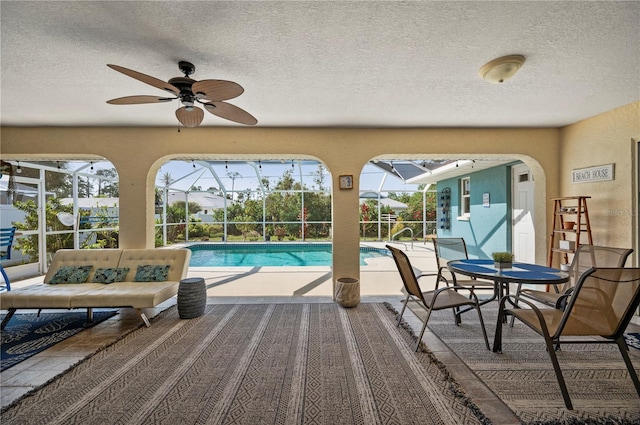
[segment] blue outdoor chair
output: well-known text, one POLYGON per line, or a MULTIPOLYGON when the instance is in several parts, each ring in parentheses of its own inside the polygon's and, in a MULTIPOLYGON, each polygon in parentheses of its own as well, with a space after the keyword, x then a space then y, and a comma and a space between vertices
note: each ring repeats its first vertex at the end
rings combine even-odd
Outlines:
MULTIPOLYGON (((11 259, 11 250, 13 243, 15 235, 16 227, 12 227, 10 228, 0 228, 0 260, 7 260, 11 259)), ((0 286, 0 290, 6 289, 8 292, 10 289, 10 282, 8 277, 3 267, 0 264, 0 273, 4 280, 4 286, 0 286)))
POLYGON ((5 291, 3 290, 9 291, 11 290, 10 283, 9 279, 2 265, 0 265, 0 274, 2 275, 4 282, 4 284, 0 284, 0 292, 5 291))
POLYGON ((16 227, 9 228, 0 228, 0 260, 6 260, 11 259, 11 250, 15 235, 16 227))

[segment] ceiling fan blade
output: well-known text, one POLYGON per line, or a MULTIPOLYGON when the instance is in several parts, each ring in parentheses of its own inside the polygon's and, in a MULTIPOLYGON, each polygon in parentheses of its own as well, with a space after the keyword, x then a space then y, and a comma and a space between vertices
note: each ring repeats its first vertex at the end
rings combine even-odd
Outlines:
POLYGON ((207 80, 203 80, 196 82, 192 85, 192 92, 200 99, 206 99, 212 101, 219 101, 232 99, 242 94, 244 91, 243 87, 236 83, 231 81, 209 79, 207 80))
POLYGON ((130 96, 112 99, 107 101, 107 103, 117 105, 135 104, 158 103, 169 102, 178 98, 166 98, 154 96, 140 95, 135 96, 130 96))
POLYGON ((213 102, 209 103, 205 103, 204 106, 207 111, 222 118, 242 124, 253 125, 257 124, 257 119, 247 112, 237 106, 223 102, 213 102))
POLYGON ((202 121, 204 117, 204 113, 201 108, 193 107, 194 108, 190 111, 184 106, 176 110, 176 116, 180 123, 186 127, 195 127, 199 126, 202 121))
POLYGON ((180 93, 180 90, 173 85, 151 76, 126 68, 117 65, 107 64, 107 66, 130 77, 138 80, 142 82, 163 90, 170 92, 177 95, 180 93))

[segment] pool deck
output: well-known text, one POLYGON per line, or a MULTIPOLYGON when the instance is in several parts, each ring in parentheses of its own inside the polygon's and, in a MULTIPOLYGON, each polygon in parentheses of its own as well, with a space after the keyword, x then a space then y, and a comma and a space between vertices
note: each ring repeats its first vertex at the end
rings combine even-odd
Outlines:
MULTIPOLYGON (((194 267, 189 269, 189 277, 201 277, 205 279, 208 297, 218 298, 235 297, 256 297, 255 302, 284 302, 288 299, 292 302, 314 302, 314 299, 332 297, 333 288, 331 266, 311 266, 309 267, 236 267, 220 268, 194 267)), ((391 256, 366 259, 367 265, 360 268, 360 289, 362 297, 377 297, 402 296, 402 282, 391 256)), ((407 249, 413 266, 422 273, 437 273, 435 258, 431 243, 426 245, 421 242, 414 242, 412 250, 410 244, 394 244, 402 249, 407 249)), ((385 242, 364 242, 361 246, 384 248, 385 242)), ((435 279, 425 278, 420 281, 426 285, 425 290, 431 289, 435 279)))

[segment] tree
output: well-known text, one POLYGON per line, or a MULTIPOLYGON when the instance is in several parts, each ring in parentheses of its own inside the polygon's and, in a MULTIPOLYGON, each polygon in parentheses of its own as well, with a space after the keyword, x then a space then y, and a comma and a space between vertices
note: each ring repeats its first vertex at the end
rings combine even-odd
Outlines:
MULTIPOLYGON (((166 215, 167 224, 172 224, 171 226, 167 226, 167 240, 172 242, 176 240, 180 234, 184 234, 186 223, 185 201, 177 201, 167 206, 166 215)), ((198 203, 194 202, 189 202, 188 206, 189 214, 194 214, 202 209, 198 203)))
POLYGON ((310 173, 313 177, 313 181, 317 186, 318 190, 325 190, 325 186, 324 185, 326 177, 326 171, 325 167, 321 164, 318 164, 316 171, 310 173))
MULTIPOLYGON (((105 180, 97 178, 97 196, 114 197, 119 197, 119 184, 117 181, 105 180)), ((118 176, 117 172, 114 167, 109 169, 101 169, 97 170, 95 174, 99 176, 111 178, 117 178, 118 176)))
POLYGON ((173 179, 170 173, 169 172, 165 172, 162 177, 161 180, 164 186, 166 187, 170 186, 171 183, 173 183, 173 179))
POLYGON ((50 171, 46 170, 45 173, 45 191, 52 193, 58 198, 62 198, 71 197, 73 193, 73 189, 72 176, 69 174, 50 171))
POLYGON ((363 202, 360 209, 360 213, 362 224, 362 235, 363 239, 366 239, 366 224, 368 220, 368 214, 369 216, 370 207, 365 203, 367 202, 363 202))
POLYGON ((304 200, 305 204, 304 206, 307 213, 305 221, 316 222, 322 222, 308 224, 307 230, 305 233, 308 237, 317 238, 326 238, 330 236, 331 210, 331 198, 328 194, 320 192, 309 192, 305 194, 304 200))
POLYGON ((227 171, 227 175, 232 181, 231 198, 233 201, 234 197, 235 185, 235 180, 238 178, 242 178, 241 174, 239 172, 233 171, 229 171, 228 173, 227 171))
POLYGON ((242 215, 237 215, 239 216, 234 217, 233 221, 238 222, 234 225, 240 232, 244 241, 246 241, 247 237, 250 233, 255 232, 255 227, 256 225, 252 223, 247 223, 251 221, 251 217, 242 215))
POLYGON ((104 206, 95 208, 91 212, 87 211, 86 214, 91 213, 94 220, 88 225, 99 229, 101 228, 105 228, 104 230, 94 231, 95 241, 91 243, 92 238, 89 238, 84 241, 82 248, 102 249, 103 248, 118 248, 119 235, 118 220, 112 217, 108 207, 104 206), (113 228, 114 226, 117 230, 106 229, 107 228, 113 228))
POLYGON ((300 234, 300 221, 299 217, 302 210, 302 204, 300 191, 302 188, 301 184, 295 181, 292 176, 292 169, 284 172, 282 176, 275 186, 274 191, 270 193, 266 198, 266 212, 267 220, 275 222, 284 222, 280 226, 285 228, 287 233, 291 237, 300 234))
MULTIPOLYGON (((65 206, 61 204, 60 199, 52 197, 47 200, 45 208, 45 217, 47 229, 51 231, 60 231, 70 229, 58 221, 57 214, 60 212, 65 212, 72 213, 72 206, 65 206)), ((20 231, 33 230, 38 229, 39 222, 38 207, 34 200, 29 200, 25 202, 18 201, 13 204, 16 208, 26 213, 23 222, 13 222, 12 224, 20 231)), ((67 248, 73 248, 73 233, 66 233, 64 234, 58 234, 48 235, 46 239, 46 249, 48 253, 53 253, 60 249, 67 248)), ((29 235, 18 239, 16 242, 16 249, 18 249, 24 254, 29 256, 30 260, 34 262, 38 260, 38 235, 29 235)))
POLYGON ((408 209, 399 213, 400 218, 404 221, 406 226, 410 226, 416 235, 422 232, 422 223, 424 218, 429 222, 436 220, 436 193, 428 190, 425 195, 426 203, 426 217, 423 217, 423 195, 424 185, 419 185, 419 192, 415 192, 410 194, 406 193, 389 193, 389 198, 402 202, 408 205, 408 209), (415 223, 406 223, 412 221, 415 223))
POLYGON ((90 198, 92 195, 92 190, 93 188, 90 182, 89 178, 86 178, 78 177, 78 196, 83 197, 90 198), (83 195, 85 196, 80 196, 83 195))

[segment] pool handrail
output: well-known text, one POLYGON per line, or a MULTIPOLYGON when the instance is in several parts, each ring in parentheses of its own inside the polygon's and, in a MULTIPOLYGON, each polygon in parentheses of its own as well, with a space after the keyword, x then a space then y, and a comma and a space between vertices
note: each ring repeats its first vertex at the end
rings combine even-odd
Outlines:
POLYGON ((394 238, 394 237, 402 233, 407 230, 410 232, 411 236, 411 248, 413 251, 413 242, 414 238, 413 235, 413 231, 410 227, 406 227, 393 234, 390 239, 389 242, 392 242, 394 238))

